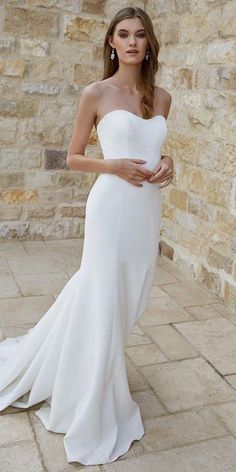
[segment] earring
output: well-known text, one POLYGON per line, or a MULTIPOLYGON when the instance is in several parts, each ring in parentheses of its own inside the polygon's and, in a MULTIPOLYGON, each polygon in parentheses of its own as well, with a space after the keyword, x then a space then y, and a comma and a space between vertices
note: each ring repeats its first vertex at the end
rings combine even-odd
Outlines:
POLYGON ((113 61, 115 57, 114 49, 112 48, 111 56, 110 56, 113 61))
POLYGON ((145 58, 148 62, 150 55, 150 54, 148 50, 147 51, 145 57, 145 58))

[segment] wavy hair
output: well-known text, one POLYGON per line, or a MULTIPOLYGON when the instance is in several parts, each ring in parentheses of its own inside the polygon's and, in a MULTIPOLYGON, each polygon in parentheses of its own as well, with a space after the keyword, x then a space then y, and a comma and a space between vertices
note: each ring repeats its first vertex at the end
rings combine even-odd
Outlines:
POLYGON ((149 16, 144 10, 138 7, 124 7, 116 13, 111 21, 105 36, 103 54, 104 64, 104 68, 102 80, 111 77, 117 70, 119 66, 119 61, 116 51, 114 60, 110 59, 112 48, 109 43, 109 36, 113 36, 116 25, 124 19, 137 17, 141 20, 146 33, 147 38, 149 45, 149 60, 143 59, 141 70, 143 94, 141 101, 141 107, 144 118, 150 118, 153 114, 153 105, 155 86, 155 73, 157 72, 159 63, 158 62, 159 44, 155 36, 153 25, 149 16))

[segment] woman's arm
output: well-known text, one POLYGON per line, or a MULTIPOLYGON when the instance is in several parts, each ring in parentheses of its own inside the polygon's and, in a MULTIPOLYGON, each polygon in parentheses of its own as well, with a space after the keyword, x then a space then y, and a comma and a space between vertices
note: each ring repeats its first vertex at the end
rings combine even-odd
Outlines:
POLYGON ((113 173, 114 169, 114 163, 108 159, 98 159, 90 158, 84 155, 86 146, 87 145, 92 128, 95 121, 96 115, 98 96, 98 90, 95 82, 85 87, 82 92, 79 103, 76 116, 75 123, 66 159, 66 163, 70 169, 84 172, 107 173, 113 173))

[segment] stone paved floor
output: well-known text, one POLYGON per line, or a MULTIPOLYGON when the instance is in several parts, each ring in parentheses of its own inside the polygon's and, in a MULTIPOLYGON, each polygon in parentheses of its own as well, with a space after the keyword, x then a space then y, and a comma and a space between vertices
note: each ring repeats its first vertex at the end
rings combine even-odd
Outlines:
MULTIPOLYGON (((90 472, 231 472, 236 472, 236 315, 229 312, 227 308, 208 291, 176 270, 167 258, 158 256, 156 272, 148 307, 135 326, 126 349, 127 368, 130 387, 133 397, 140 407, 146 433, 141 440, 133 442, 128 452, 115 462, 101 466, 84 466, 78 463, 68 463, 63 446, 63 435, 46 431, 33 411, 41 407, 40 403, 26 410, 9 407, 0 412, 0 472, 67 472, 84 469, 90 472)), ((75 240, 50 241, 4 242, 0 243, 0 318, 2 339, 24 333, 40 319, 56 298, 67 281, 79 267, 83 240, 75 240)))

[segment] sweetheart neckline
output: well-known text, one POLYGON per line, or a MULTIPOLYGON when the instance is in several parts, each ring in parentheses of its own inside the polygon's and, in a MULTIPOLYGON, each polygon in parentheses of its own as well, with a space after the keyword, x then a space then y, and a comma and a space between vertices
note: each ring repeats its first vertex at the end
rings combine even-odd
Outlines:
POLYGON ((147 122, 154 119, 154 118, 161 117, 167 122, 167 120, 165 116, 160 114, 155 115, 152 117, 147 119, 139 116, 134 113, 129 111, 130 110, 120 109, 115 109, 106 113, 101 119, 97 125, 96 130, 98 130, 99 126, 104 120, 107 116, 113 113, 118 111, 119 112, 125 112, 131 115, 132 115, 137 118, 147 122))

